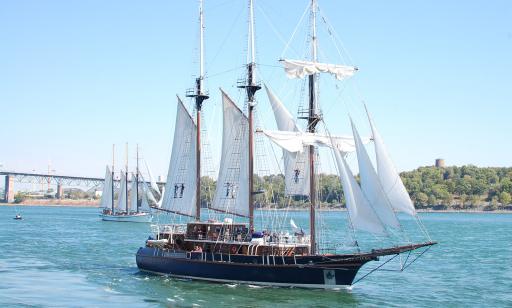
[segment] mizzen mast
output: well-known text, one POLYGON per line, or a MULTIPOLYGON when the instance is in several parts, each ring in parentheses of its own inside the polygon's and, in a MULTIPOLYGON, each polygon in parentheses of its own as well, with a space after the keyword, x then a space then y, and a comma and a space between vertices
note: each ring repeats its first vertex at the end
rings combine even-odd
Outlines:
POLYGON ((248 170, 249 175, 248 179, 249 183, 249 194, 248 198, 249 208, 249 230, 254 230, 254 186, 253 182, 254 168, 254 141, 253 112, 256 105, 255 98, 255 93, 262 88, 256 81, 255 70, 256 65, 255 60, 255 47, 254 24, 254 15, 253 0, 249 0, 249 22, 248 37, 247 72, 247 76, 246 83, 238 86, 240 88, 245 88, 246 90, 248 106, 249 151, 248 170))
MULTIPOLYGON (((310 200, 310 254, 316 254, 316 241, 315 218, 315 214, 317 199, 315 167, 315 145, 309 145, 309 152, 310 200)), ((317 114, 316 89, 317 74, 312 74, 308 76, 309 92, 308 132, 315 133, 317 125, 320 119, 318 112, 317 114)), ((317 4, 316 0, 311 0, 311 40, 312 62, 318 62, 317 53, 317 43, 316 22, 317 4)))
POLYGON ((195 220, 199 222, 200 218, 201 202, 200 198, 201 192, 201 167, 200 169, 201 161, 201 111, 203 102, 209 98, 207 91, 203 90, 204 70, 204 27, 203 0, 199 0, 199 16, 200 38, 199 55, 200 53, 199 66, 199 75, 196 79, 195 89, 188 91, 186 97, 195 97, 196 119, 196 127, 197 125, 196 134, 196 203, 195 220))

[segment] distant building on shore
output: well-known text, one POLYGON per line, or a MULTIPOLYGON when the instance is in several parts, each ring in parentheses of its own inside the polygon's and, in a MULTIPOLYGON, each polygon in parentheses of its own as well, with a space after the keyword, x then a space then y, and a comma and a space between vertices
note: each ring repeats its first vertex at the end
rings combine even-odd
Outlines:
POLYGON ((444 168, 445 166, 445 160, 441 158, 439 158, 435 160, 435 167, 440 168, 444 168))

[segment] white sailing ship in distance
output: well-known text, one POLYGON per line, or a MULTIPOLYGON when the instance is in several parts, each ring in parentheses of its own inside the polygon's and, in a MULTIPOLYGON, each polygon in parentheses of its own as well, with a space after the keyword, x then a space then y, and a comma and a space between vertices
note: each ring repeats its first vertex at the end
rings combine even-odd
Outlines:
POLYGON ((118 198, 116 202, 114 199, 115 195, 114 184, 114 162, 111 171, 107 165, 101 203, 102 211, 100 215, 101 219, 105 221, 124 222, 131 222, 148 223, 152 221, 153 216, 148 205, 146 208, 147 200, 147 190, 142 189, 143 192, 141 200, 142 200, 141 206, 139 206, 139 183, 138 152, 137 148, 137 167, 136 172, 132 175, 130 192, 128 189, 128 164, 126 164, 126 172, 121 172, 120 183, 120 187, 118 193, 118 198), (144 202, 146 199, 146 205, 144 202))

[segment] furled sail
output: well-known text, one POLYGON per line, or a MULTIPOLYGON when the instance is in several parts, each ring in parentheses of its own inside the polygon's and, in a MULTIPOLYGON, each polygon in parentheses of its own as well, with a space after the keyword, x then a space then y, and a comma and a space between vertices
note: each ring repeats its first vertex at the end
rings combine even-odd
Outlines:
POLYGON ((136 179, 136 178, 133 174, 132 179, 130 191, 130 211, 133 212, 137 212, 138 208, 138 185, 136 179))
MULTIPOLYGON (((271 140, 283 148, 284 171, 285 179, 285 195, 309 195, 309 167, 308 151, 304 150, 305 145, 301 144, 294 144, 294 151, 291 151, 278 143, 283 140, 284 145, 290 144, 280 136, 276 136, 276 141, 267 135, 271 140)), ((301 131, 290 112, 286 108, 277 96, 265 85, 265 88, 274 113, 275 120, 280 133, 301 133, 301 131)))
POLYGON ((102 194, 101 202, 101 206, 104 208, 111 208, 112 206, 113 193, 112 192, 112 184, 113 179, 112 178, 112 174, 108 166, 107 165, 106 170, 104 184, 102 194))
MULTIPOLYGON (((289 152, 294 153, 306 151, 308 145, 313 145, 321 147, 335 147, 340 151, 344 153, 349 153, 356 150, 354 140, 351 136, 341 136, 329 135, 321 133, 297 132, 278 131, 262 130, 263 133, 272 141, 280 147, 289 152)), ((362 142, 367 144, 369 142, 369 138, 365 138, 362 142)))
POLYGON ((381 137, 376 128, 367 110, 368 118, 371 126, 375 149, 377 165, 377 172, 382 186, 392 207, 397 211, 403 212, 413 216, 416 215, 416 211, 408 193, 400 177, 393 164, 381 137))
POLYGON ((358 70, 357 67, 334 64, 322 63, 309 61, 299 60, 293 60, 286 59, 282 60, 284 68, 288 78, 303 78, 308 75, 311 75, 319 73, 329 73, 335 76, 336 79, 341 80, 350 77, 358 70))
POLYGON ((188 112, 182 101, 178 98, 177 110, 173 144, 165 189, 166 192, 164 196, 161 208, 181 215, 192 216, 194 209, 197 188, 195 179, 196 171, 196 141, 195 137, 197 128, 192 118, 188 112))
POLYGON ((120 184, 120 188, 117 202, 115 207, 115 211, 118 212, 124 212, 126 211, 127 193, 127 180, 125 174, 126 173, 121 172, 120 184))
POLYGON ((367 152, 364 146, 357 130, 353 122, 351 120, 352 127, 356 148, 359 171, 361 182, 361 188, 365 196, 376 213, 379 217, 382 223, 389 227, 396 228, 400 227, 399 223, 390 203, 385 193, 367 152))
POLYGON ((249 216, 249 207, 248 200, 249 196, 248 173, 248 150, 249 146, 248 133, 248 119, 225 92, 222 91, 223 111, 223 133, 221 159, 219 174, 216 187, 215 197, 211 206, 212 209, 241 216, 249 216))
POLYGON ((351 171, 345 159, 339 151, 335 149, 333 149, 337 163, 339 175, 341 180, 347 209, 349 214, 351 224, 354 229, 365 231, 375 234, 386 234, 385 227, 384 227, 360 188, 351 171))

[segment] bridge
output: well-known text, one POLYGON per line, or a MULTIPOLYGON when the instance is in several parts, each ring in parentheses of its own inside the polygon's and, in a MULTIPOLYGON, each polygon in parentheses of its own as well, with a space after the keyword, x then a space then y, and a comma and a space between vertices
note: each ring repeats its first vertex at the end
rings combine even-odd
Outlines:
MULTIPOLYGON (((4 171, 0 171, 0 176, 5 176, 5 182, 3 194, 0 198, 0 201, 8 203, 14 202, 14 183, 37 184, 57 185, 56 198, 61 199, 63 196, 63 187, 66 186, 70 187, 77 186, 84 186, 92 188, 97 187, 103 187, 104 178, 73 176, 68 176, 51 174, 33 173, 28 173, 4 171)), ((157 182, 159 186, 165 185, 165 182, 157 182)), ((115 180, 114 183, 119 185, 118 180, 115 180)))

